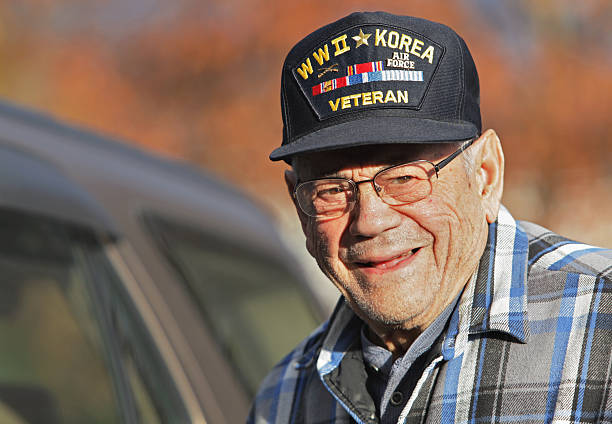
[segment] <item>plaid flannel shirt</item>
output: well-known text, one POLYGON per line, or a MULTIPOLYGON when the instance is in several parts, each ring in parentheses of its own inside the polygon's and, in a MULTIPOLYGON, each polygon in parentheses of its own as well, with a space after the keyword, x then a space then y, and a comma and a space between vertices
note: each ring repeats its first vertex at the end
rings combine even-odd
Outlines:
MULTIPOLYGON (((517 223, 503 207, 497 221, 489 226, 489 238, 477 272, 467 285, 451 318, 445 335, 427 354, 428 365, 416 384, 411 396, 401 407, 398 423, 481 423, 500 422, 523 423, 612 423, 612 251, 570 241, 534 224, 523 222, 517 223)), ((361 321, 344 302, 340 302, 329 320, 319 328, 273 369, 262 384, 251 411, 249 423, 379 423, 374 404, 365 387, 366 378, 359 340, 361 321)))

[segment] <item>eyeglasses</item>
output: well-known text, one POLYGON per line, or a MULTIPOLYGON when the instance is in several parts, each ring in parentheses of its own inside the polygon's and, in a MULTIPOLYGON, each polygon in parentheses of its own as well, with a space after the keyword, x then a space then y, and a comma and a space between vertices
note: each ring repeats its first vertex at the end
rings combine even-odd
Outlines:
POLYGON ((383 202, 390 205, 397 206, 416 202, 430 196, 432 189, 431 178, 435 175, 437 179, 439 171, 469 147, 475 140, 470 140, 446 158, 435 164, 426 160, 419 160, 389 167, 378 171, 372 179, 365 180, 356 182, 352 180, 343 178, 326 178, 310 180, 298 183, 293 194, 300 208, 306 215, 317 218, 326 219, 337 218, 351 211, 357 201, 360 184, 372 183, 375 192, 383 202))

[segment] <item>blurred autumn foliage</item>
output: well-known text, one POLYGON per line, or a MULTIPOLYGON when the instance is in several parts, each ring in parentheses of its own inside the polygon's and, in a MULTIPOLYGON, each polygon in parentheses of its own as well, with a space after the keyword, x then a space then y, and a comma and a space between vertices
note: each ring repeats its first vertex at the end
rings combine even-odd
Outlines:
POLYGON ((134 143, 157 153, 194 162, 243 187, 281 217, 290 206, 282 181, 283 165, 270 163, 266 156, 280 143, 281 127, 279 100, 280 69, 285 55, 296 41, 319 26, 357 10, 384 10, 428 18, 450 25, 466 39, 480 72, 484 126, 496 129, 504 146, 507 161, 505 203, 518 218, 534 220, 568 236, 612 247, 612 123, 610 117, 612 86, 612 3, 607 0, 573 0, 505 1, 475 0, 439 1, 257 0, 1 0, 0 11, 0 97, 44 111, 60 118, 134 143))

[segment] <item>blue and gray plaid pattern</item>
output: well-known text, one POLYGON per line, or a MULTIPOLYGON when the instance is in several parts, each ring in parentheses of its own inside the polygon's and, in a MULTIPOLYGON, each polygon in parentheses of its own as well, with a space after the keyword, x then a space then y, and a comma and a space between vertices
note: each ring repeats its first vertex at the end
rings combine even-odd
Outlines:
MULTIPOLYGON (((412 395, 403 406, 398 423, 612 423, 612 255, 612 251, 570 241, 530 222, 517 223, 503 207, 496 222, 490 225, 488 243, 476 273, 465 289, 451 319, 439 353, 434 355, 417 383, 412 395)), ((329 321, 317 330, 272 370, 263 382, 248 420, 257 423, 377 423, 379 418, 364 399, 365 380, 346 388, 333 382, 342 371, 347 372, 362 323, 344 302, 340 302, 329 321)))

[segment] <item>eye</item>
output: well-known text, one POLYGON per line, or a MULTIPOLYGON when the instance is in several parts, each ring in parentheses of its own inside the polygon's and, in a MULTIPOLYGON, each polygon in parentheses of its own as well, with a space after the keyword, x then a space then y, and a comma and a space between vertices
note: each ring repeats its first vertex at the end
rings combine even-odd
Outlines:
POLYGON ((394 177, 387 180, 387 184, 396 184, 394 185, 406 184, 410 182, 416 178, 415 176, 411 175, 400 175, 395 177, 394 177))
POLYGON ((317 197, 321 197, 325 198, 328 197, 332 197, 343 193, 346 191, 344 187, 338 186, 331 186, 333 187, 323 188, 319 188, 317 191, 317 197))

